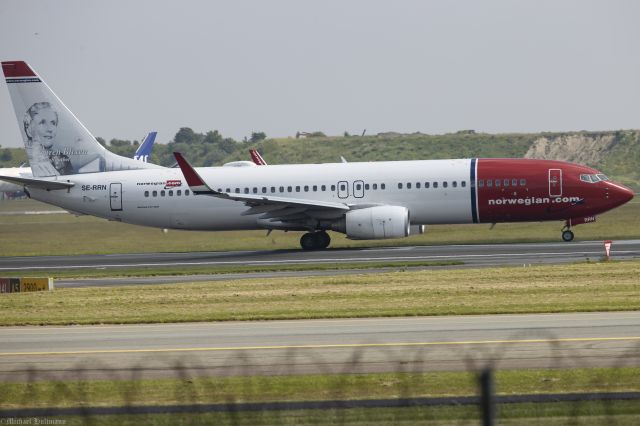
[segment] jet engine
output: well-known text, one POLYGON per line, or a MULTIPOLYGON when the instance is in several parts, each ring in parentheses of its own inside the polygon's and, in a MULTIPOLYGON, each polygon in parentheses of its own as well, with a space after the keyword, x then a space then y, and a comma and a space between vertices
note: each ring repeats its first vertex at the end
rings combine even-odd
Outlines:
POLYGON ((344 219, 332 227, 333 230, 345 233, 349 239, 377 239, 398 238, 407 237, 410 232, 410 225, 409 212, 407 208, 399 206, 377 206, 373 207, 351 210, 345 214, 344 219))

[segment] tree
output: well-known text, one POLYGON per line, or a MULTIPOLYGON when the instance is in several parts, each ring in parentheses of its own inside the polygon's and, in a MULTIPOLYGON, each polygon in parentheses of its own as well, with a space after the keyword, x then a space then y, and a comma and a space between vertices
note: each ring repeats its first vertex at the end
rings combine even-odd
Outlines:
POLYGON ((267 137, 265 133, 263 132, 252 132, 250 140, 251 143, 256 143, 263 140, 267 137))
POLYGON ((11 150, 8 148, 4 148, 6 149, 3 149, 1 154, 0 155, 0 161, 7 162, 11 161, 13 157, 11 150))
POLYGON ((223 137, 222 136, 218 131, 219 130, 215 130, 213 131, 208 131, 205 135, 203 142, 207 144, 219 144, 223 141, 223 137))
POLYGON ((175 136, 173 140, 177 143, 183 143, 192 144, 199 143, 203 138, 203 134, 196 134, 191 128, 185 127, 181 127, 175 136))

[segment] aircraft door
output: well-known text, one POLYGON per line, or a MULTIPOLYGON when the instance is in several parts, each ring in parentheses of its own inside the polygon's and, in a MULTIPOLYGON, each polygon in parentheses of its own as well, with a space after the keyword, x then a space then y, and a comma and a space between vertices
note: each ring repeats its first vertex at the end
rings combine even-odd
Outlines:
POLYGON ((337 184, 338 193, 338 197, 342 199, 347 198, 349 195, 349 185, 347 181, 339 181, 337 184))
POLYGON ((122 183, 110 183, 110 206, 112 211, 122 211, 122 183))
POLYGON ((356 198, 363 198, 364 196, 364 183, 362 180, 358 180, 353 182, 353 196, 356 198))
POLYGON ((562 169, 549 169, 548 173, 549 175, 549 197, 558 197, 562 196, 562 169))

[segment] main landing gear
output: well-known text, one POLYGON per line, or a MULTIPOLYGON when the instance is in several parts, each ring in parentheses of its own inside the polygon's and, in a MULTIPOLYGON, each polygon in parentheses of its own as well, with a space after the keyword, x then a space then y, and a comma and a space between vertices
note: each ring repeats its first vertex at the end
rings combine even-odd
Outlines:
POLYGON ((327 232, 323 231, 317 231, 319 232, 307 233, 301 237, 300 242, 302 249, 307 250, 313 250, 324 249, 328 247, 330 243, 331 239, 327 232))

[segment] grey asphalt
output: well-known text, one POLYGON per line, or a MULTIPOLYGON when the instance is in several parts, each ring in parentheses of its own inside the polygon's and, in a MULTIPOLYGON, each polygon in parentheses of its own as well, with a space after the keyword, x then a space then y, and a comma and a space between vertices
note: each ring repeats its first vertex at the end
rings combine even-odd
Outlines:
MULTIPOLYGON (((130 267, 171 267, 206 266, 211 268, 235 266, 262 266, 382 262, 431 261, 458 261, 464 264, 448 268, 571 263, 588 261, 598 261, 604 257, 604 246, 602 241, 584 241, 586 242, 557 243, 423 246, 368 248, 358 249, 334 249, 312 252, 295 250, 216 252, 121 254, 103 255, 20 257, 0 257, 0 271, 18 269, 35 273, 39 270, 63 269, 82 270, 130 267)), ((366 270, 283 272, 270 272, 227 274, 223 276, 215 274, 205 274, 196 276, 57 280, 57 287, 77 287, 98 285, 153 284, 204 280, 290 276, 327 275, 384 271, 384 267, 366 270)), ((619 240, 613 242, 611 253, 614 260, 628 260, 640 258, 640 240, 619 240)))
POLYGON ((273 321, 53 327, 0 327, 0 381, 24 381, 48 379, 138 379, 142 378, 277 374, 386 372, 449 370, 475 370, 488 365, 498 368, 559 368, 640 366, 640 312, 504 315, 273 321))

